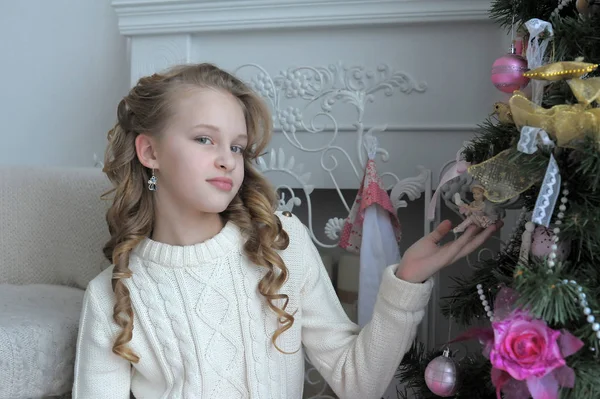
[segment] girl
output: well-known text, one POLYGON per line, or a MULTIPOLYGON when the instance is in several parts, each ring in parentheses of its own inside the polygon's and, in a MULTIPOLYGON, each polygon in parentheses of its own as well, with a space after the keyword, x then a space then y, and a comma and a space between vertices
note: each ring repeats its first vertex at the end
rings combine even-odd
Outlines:
POLYGON ((494 232, 494 226, 482 231, 474 226, 457 240, 444 246, 437 245, 452 227, 448 221, 407 250, 400 264, 386 269, 372 320, 362 331, 346 317, 305 226, 294 215, 275 213, 275 191, 253 166, 255 158, 265 149, 271 136, 271 117, 264 103, 240 80, 210 64, 179 66, 163 74, 143 78, 118 105, 118 124, 109 132, 104 171, 114 185, 114 200, 106 216, 111 236, 103 252, 113 265, 90 282, 85 294, 78 338, 73 399, 126 399, 132 394, 139 399, 168 398, 255 398, 300 399, 303 393, 304 351, 340 398, 378 399, 389 384, 403 356, 413 342, 433 285, 429 277, 443 267, 474 250, 494 232))

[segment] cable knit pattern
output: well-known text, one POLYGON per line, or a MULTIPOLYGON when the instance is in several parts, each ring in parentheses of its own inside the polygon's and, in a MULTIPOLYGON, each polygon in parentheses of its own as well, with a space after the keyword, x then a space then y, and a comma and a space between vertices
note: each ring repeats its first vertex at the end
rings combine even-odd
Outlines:
POLYGON ((133 277, 126 280, 135 314, 133 336, 130 346, 142 359, 134 366, 110 351, 119 329, 112 320, 114 297, 111 287, 112 267, 101 273, 89 284, 85 295, 79 330, 73 399, 85 398, 128 399, 130 391, 138 398, 217 398, 298 399, 302 397, 305 353, 339 396, 352 399, 379 398, 388 385, 401 359, 410 346, 430 295, 432 283, 411 284, 395 278, 395 265, 386 269, 372 320, 362 331, 348 319, 340 304, 318 253, 304 225, 295 217, 278 214, 290 239, 290 246, 280 253, 290 272, 288 280, 280 291, 291 297, 287 311, 295 314, 294 326, 278 338, 277 343, 282 350, 294 354, 283 354, 274 348, 271 338, 278 326, 277 317, 257 290, 258 283, 265 273, 265 268, 251 264, 242 252, 243 238, 238 228, 230 222, 214 237, 200 244, 185 246, 171 246, 146 239, 135 250, 130 259, 133 277))
POLYGON ((244 374, 243 346, 241 340, 241 329, 238 321, 239 317, 239 309, 235 303, 235 295, 228 263, 218 263, 210 272, 206 271, 207 276, 203 276, 205 270, 188 270, 191 280, 189 284, 191 292, 194 285, 201 284, 202 289, 199 296, 192 296, 190 303, 194 305, 193 316, 200 322, 198 330, 203 332, 198 336, 200 347, 205 348, 201 355, 207 366, 219 376, 218 383, 209 378, 206 389, 206 397, 216 397, 243 398, 247 397, 247 390, 244 379, 239 377, 244 374))
POLYGON ((183 348, 193 349, 193 347, 187 339, 187 346, 183 345, 180 338, 184 333, 181 329, 187 326, 178 326, 177 319, 170 316, 178 313, 177 305, 174 303, 176 299, 174 290, 168 290, 168 279, 156 280, 150 276, 157 273, 153 264, 145 268, 134 268, 133 283, 140 294, 141 303, 146 306, 145 310, 156 327, 156 333, 160 346, 172 372, 173 385, 171 395, 182 397, 185 392, 182 382, 188 380, 175 377, 181 375, 187 376, 185 369, 185 361, 183 361, 183 348))

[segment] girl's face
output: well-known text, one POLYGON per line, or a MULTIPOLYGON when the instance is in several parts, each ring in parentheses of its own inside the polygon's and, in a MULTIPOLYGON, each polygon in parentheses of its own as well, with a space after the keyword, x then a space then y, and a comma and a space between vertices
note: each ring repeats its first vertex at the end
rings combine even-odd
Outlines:
POLYGON ((483 190, 482 190, 479 188, 474 188, 472 191, 473 197, 475 201, 480 201, 484 199, 483 190))
POLYGON ((179 211, 190 211, 194 213, 220 213, 226 209, 238 191, 244 178, 244 151, 248 143, 247 129, 243 109, 238 99, 226 92, 208 89, 177 90, 173 116, 160 136, 155 140, 154 151, 159 176, 156 193, 159 207, 166 205, 177 207, 179 211))

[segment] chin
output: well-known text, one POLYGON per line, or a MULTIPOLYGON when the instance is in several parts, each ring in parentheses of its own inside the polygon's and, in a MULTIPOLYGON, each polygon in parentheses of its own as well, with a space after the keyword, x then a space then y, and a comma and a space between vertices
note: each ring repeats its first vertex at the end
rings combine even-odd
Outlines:
POLYGON ((221 213, 226 210, 231 202, 231 200, 227 201, 211 201, 210 203, 206 203, 198 204, 197 210, 198 209, 200 210, 204 213, 221 213))

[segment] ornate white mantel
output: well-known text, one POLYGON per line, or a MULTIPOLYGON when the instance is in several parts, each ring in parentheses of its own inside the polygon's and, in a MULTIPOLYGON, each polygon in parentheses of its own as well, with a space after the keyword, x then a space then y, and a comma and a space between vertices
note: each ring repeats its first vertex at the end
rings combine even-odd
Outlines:
POLYGON ((113 0, 113 5, 119 17, 119 26, 123 35, 161 34, 268 29, 277 29, 393 24, 440 22, 460 22, 484 20, 488 18, 489 1, 483 0, 294 0, 147 0, 113 0))

